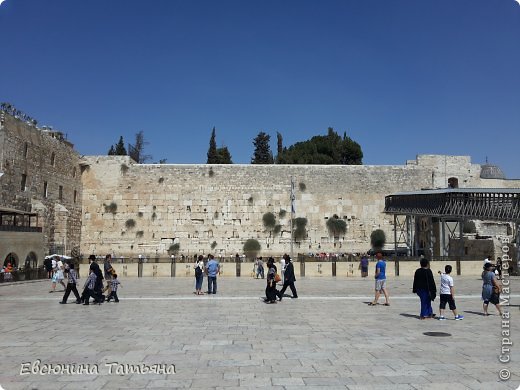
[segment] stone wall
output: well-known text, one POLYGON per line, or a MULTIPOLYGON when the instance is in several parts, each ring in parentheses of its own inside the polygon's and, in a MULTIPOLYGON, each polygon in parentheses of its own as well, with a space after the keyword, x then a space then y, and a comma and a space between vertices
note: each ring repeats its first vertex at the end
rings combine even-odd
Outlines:
MULTIPOLYGON (((445 186, 448 177, 457 177, 460 187, 487 186, 486 181, 479 178, 480 165, 471 164, 468 157, 421 156, 403 166, 321 166, 281 165, 172 165, 135 164, 128 157, 98 156, 84 159, 88 167, 83 174, 84 195, 83 204, 82 253, 113 253, 117 256, 164 256, 172 243, 180 243, 180 254, 188 256, 201 253, 213 253, 224 256, 241 253, 245 240, 253 238, 260 242, 263 256, 279 255, 290 250, 291 176, 295 183, 295 216, 307 219, 307 238, 295 245, 294 252, 359 252, 368 250, 370 233, 378 227, 385 231, 389 242, 393 241, 393 217, 383 214, 385 196, 397 192, 431 188, 432 183, 445 186), (335 238, 327 230, 326 221, 334 215, 347 222, 347 233, 335 238), (263 225, 262 216, 272 211, 281 227, 279 235, 269 232, 263 225)), ((507 182, 520 188, 520 181, 503 181, 498 183, 493 179, 493 186, 507 182)))
MULTIPOLYGON (((44 246, 45 250, 65 250, 69 255, 73 246, 79 249, 81 229, 81 212, 82 190, 80 160, 78 153, 74 151, 73 145, 64 139, 61 133, 37 128, 4 112, 0 112, 0 144, 1 162, 0 171, 4 173, 0 178, 0 206, 38 213, 38 226, 43 227, 44 246)), ((39 257, 37 262, 41 263, 43 259, 39 257)))

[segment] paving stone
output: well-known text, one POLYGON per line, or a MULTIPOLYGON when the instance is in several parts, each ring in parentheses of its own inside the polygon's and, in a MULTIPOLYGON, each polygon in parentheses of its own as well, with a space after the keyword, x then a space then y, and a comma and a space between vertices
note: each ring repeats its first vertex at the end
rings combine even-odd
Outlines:
MULTIPOLYGON (((248 278, 219 278, 219 295, 198 297, 191 294, 191 282, 154 278, 124 280, 119 303, 87 306, 57 304, 62 294, 48 294, 48 283, 0 285, 0 327, 10 331, 0 342, 0 384, 6 389, 138 389, 151 388, 231 389, 235 388, 324 389, 516 389, 520 383, 519 373, 513 363, 504 365, 497 361, 500 347, 500 317, 481 317, 480 282, 475 278, 456 277, 457 303, 465 317, 463 321, 419 321, 416 317, 420 301, 410 293, 411 279, 402 278, 390 284, 391 306, 368 307, 365 302, 372 298, 372 283, 357 279, 301 278, 296 282, 300 297, 296 300, 285 299, 276 305, 266 305, 259 299, 265 287, 248 278), (99 364, 100 375, 20 375, 21 364, 37 360, 47 364, 99 364), (176 374, 108 374, 107 362, 127 363, 132 365, 175 364, 176 374), (498 382, 498 371, 509 368, 513 374, 508 382, 498 382), (451 333, 447 338, 425 336, 426 331, 451 333)), ((520 358, 520 320, 511 320, 513 344, 511 356, 515 362, 520 358)), ((511 304, 518 305, 519 293, 511 298, 511 304)))

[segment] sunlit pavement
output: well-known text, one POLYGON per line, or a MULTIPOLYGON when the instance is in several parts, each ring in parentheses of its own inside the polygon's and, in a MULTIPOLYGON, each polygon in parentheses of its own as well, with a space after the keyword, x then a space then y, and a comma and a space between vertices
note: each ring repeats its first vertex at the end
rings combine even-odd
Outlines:
MULTIPOLYGON (((72 295, 67 306, 58 304, 63 292, 49 293, 50 281, 0 285, 0 321, 2 332, 0 340, 0 384, 5 390, 18 389, 213 388, 256 387, 286 389, 306 387, 362 389, 516 389, 520 383, 520 284, 518 278, 512 278, 510 306, 504 309, 512 314, 509 328, 513 344, 503 358, 510 357, 511 363, 500 363, 503 324, 494 307, 489 307, 490 317, 482 317, 481 282, 477 277, 455 277, 456 301, 464 320, 456 322, 447 310, 447 321, 419 320, 419 299, 411 293, 412 280, 408 278, 392 278, 388 280, 391 307, 366 305, 373 299, 374 279, 348 278, 303 278, 297 281, 298 299, 285 298, 279 303, 270 305, 263 303, 265 280, 223 277, 218 279, 217 295, 194 296, 194 278, 147 278, 121 279, 120 302, 86 306, 76 305, 72 295), (426 336, 425 332, 443 332, 445 337, 426 336), (89 369, 91 373, 75 374, 75 370, 89 369), (507 377, 509 371, 512 376, 505 382, 499 376, 507 377), (61 372, 48 374, 49 368, 61 372)), ((434 311, 438 313, 438 298, 434 303, 434 311)))

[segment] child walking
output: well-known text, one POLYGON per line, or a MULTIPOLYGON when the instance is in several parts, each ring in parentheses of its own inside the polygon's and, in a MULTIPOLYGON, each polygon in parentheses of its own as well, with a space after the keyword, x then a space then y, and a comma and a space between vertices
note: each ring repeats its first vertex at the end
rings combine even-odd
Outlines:
POLYGON ((76 303, 79 304, 81 303, 81 298, 79 294, 76 286, 77 282, 77 275, 72 262, 69 266, 68 275, 68 281, 65 293, 62 299, 59 303, 62 304, 66 304, 69 296, 71 292, 73 292, 76 298, 76 303))
POLYGON ((447 302, 449 306, 449 309, 453 312, 455 320, 462 320, 464 317, 461 315, 457 314, 456 306, 454 299, 454 284, 453 279, 450 275, 452 269, 452 265, 445 265, 445 273, 438 272, 441 274, 440 299, 440 305, 439 309, 440 315, 439 320, 447 320, 444 316, 444 312, 447 302))
POLYGON ((122 286, 118 279, 117 278, 117 274, 114 273, 112 276, 112 280, 110 280, 110 284, 111 290, 109 297, 108 296, 107 302, 111 302, 109 301, 113 298, 115 302, 119 302, 119 300, 117 294, 118 285, 120 285, 122 286))

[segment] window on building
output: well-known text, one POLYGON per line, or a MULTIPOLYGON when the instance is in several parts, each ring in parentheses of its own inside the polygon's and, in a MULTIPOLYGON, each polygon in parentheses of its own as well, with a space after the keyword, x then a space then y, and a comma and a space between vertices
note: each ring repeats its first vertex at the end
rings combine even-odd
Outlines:
POLYGON ((27 158, 28 154, 28 145, 27 141, 24 145, 24 158, 27 158))
POLYGON ((51 161, 50 159, 51 166, 55 166, 55 154, 53 151, 51 155, 51 161))
POLYGON ((74 179, 75 177, 76 179, 76 175, 77 171, 75 166, 73 169, 72 175, 74 179))
POLYGON ((77 201, 77 190, 74 190, 73 197, 73 202, 76 203, 77 201))
POLYGON ((448 188, 458 188, 458 178, 454 177, 450 177, 448 180, 448 188))
POLYGON ((63 199, 63 186, 59 186, 59 200, 62 201, 63 199))
POLYGON ((21 191, 26 191, 27 177, 27 175, 26 174, 22 174, 21 185, 21 191))
POLYGON ((48 197, 48 184, 45 180, 43 188, 43 197, 46 198, 48 197))

